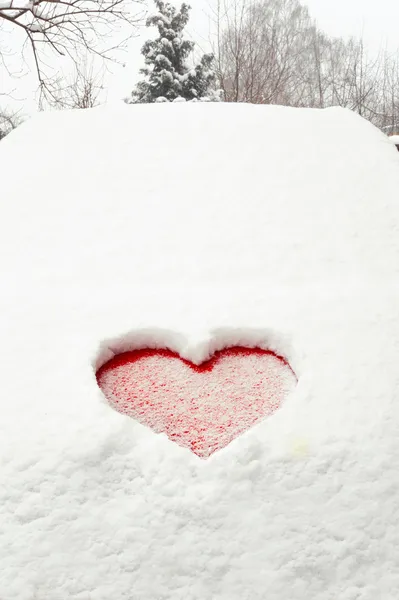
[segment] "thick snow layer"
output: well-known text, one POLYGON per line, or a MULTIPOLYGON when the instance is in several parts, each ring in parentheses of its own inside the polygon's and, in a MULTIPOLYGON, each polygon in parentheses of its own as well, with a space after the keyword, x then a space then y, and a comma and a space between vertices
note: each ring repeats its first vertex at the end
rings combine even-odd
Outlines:
POLYGON ((241 105, 170 103, 39 115, 1 141, 0 298, 1 361, 0 432, 0 598, 7 600, 247 600, 394 600, 399 592, 399 479, 396 462, 399 450, 399 155, 387 137, 357 116, 341 109, 313 110, 241 105), (287 358, 298 377, 298 385, 278 411, 205 460, 110 407, 96 384, 96 369, 119 352, 145 347, 169 348, 197 364, 219 349, 234 345, 268 348, 287 358), (294 136, 301 144, 286 143, 294 136))

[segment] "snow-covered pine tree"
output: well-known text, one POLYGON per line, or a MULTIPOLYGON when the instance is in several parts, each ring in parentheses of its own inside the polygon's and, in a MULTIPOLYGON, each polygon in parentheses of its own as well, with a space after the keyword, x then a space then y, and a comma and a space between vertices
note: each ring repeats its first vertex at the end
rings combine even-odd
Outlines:
POLYGON ((213 66, 214 58, 212 54, 205 54, 197 65, 191 68, 187 65, 187 61, 195 46, 194 42, 183 39, 183 32, 188 22, 190 6, 184 2, 178 10, 169 3, 162 0, 154 0, 159 13, 148 18, 146 25, 157 27, 159 35, 156 39, 145 42, 142 51, 146 66, 139 71, 144 77, 136 86, 132 93, 129 103, 143 103, 166 102, 181 100, 191 101, 196 100, 219 100, 218 94, 214 90, 216 77, 213 66))

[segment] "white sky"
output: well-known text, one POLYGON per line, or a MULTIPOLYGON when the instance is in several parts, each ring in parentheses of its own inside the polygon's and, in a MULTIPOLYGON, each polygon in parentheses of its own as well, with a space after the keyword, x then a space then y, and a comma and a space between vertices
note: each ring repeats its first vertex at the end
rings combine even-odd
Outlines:
POLYGON ((306 0, 312 14, 317 20, 321 28, 332 35, 347 35, 360 34, 363 30, 365 38, 374 46, 379 46, 383 41, 387 41, 396 48, 399 44, 398 26, 399 22, 399 0, 306 0))
MULTIPOLYGON (((391 48, 399 47, 399 0, 306 0, 305 4, 309 7, 311 14, 326 33, 338 36, 363 35, 369 47, 374 51, 383 44, 388 43, 391 48)), ((141 64, 140 49, 144 39, 148 36, 148 32, 144 27, 141 36, 130 43, 129 50, 125 58, 125 67, 113 67, 114 74, 107 77, 106 83, 108 90, 108 100, 115 101, 128 95, 137 77, 137 72, 141 64)), ((206 51, 210 32, 210 20, 211 8, 213 0, 191 0, 192 9, 189 32, 202 46, 206 51)), ((34 93, 35 79, 29 75, 11 82, 2 71, 0 66, 0 91, 9 91, 11 85, 14 90, 14 97, 20 99, 17 105, 30 113, 35 108, 34 93)), ((18 43, 16 42, 14 51, 18 51, 18 43)))

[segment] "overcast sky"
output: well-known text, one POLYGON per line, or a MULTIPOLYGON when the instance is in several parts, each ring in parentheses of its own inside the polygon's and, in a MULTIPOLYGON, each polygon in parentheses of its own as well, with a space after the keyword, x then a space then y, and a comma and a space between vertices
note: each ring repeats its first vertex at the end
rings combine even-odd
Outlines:
MULTIPOLYGON (((339 36, 346 36, 360 34, 363 28, 366 37, 370 43, 378 46, 383 39, 388 39, 392 45, 399 46, 399 0, 303 0, 302 4, 307 5, 313 18, 317 20, 320 26, 326 33, 339 36)), ((210 14, 209 3, 213 0, 191 0, 192 10, 192 26, 206 31, 208 21, 206 14, 210 14)))
POLYGON ((308 0, 306 3, 314 17, 325 31, 333 35, 345 35, 358 34, 364 26, 364 34, 370 42, 377 45, 384 39, 389 40, 391 44, 399 45, 399 0, 308 0))
MULTIPOLYGON (((306 0, 305 4, 309 7, 312 17, 316 19, 320 28, 329 34, 338 36, 363 35, 369 47, 375 51, 382 44, 388 43, 392 49, 399 47, 399 0, 306 0)), ((136 78, 137 71, 141 64, 140 48, 147 34, 145 27, 141 36, 132 41, 125 59, 126 66, 114 68, 114 75, 108 77, 106 82, 108 90, 108 99, 112 101, 128 95, 136 78)), ((213 0, 191 0, 192 9, 189 27, 189 33, 207 50, 207 42, 209 38, 211 7, 213 0)), ((20 98, 19 105, 24 107, 27 112, 31 112, 34 107, 33 77, 28 76, 11 83, 14 89, 14 96, 20 98)), ((0 67, 0 91, 4 91, 10 84, 0 67)))

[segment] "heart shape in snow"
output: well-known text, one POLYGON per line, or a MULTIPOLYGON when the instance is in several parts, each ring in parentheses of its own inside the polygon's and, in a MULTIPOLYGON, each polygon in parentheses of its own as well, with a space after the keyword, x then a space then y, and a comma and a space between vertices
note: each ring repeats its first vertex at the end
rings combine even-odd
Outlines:
POLYGON ((286 361, 270 351, 254 348, 233 347, 215 353, 212 358, 199 365, 191 363, 170 350, 141 349, 117 355, 98 370, 97 375, 98 384, 111 406, 118 411, 130 416, 159 433, 164 432, 173 441, 204 458, 227 445, 235 438, 259 421, 275 412, 287 395, 296 385, 296 377, 286 361))

